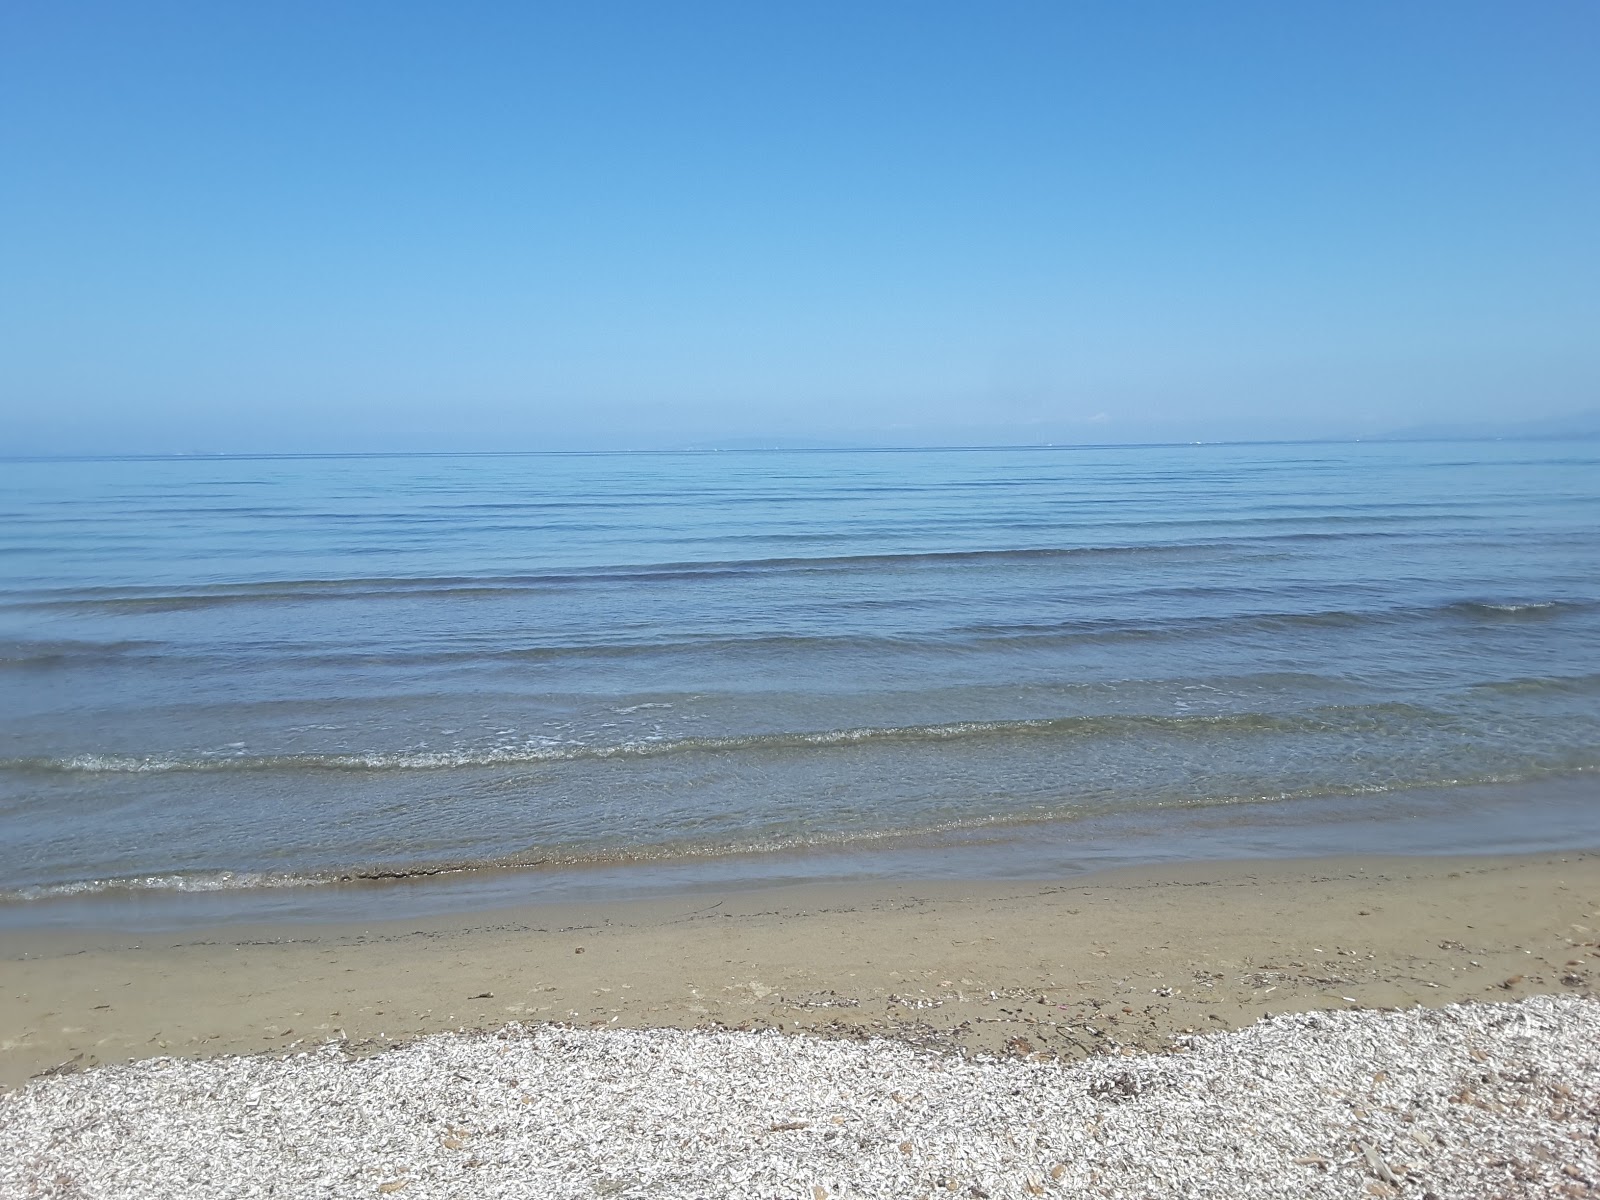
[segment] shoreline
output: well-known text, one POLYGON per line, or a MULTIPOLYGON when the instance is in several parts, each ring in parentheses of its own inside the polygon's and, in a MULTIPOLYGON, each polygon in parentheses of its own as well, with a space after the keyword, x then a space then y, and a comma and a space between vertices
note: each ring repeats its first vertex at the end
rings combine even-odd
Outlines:
MULTIPOLYGON (((495 863, 263 883, 181 883, 177 876, 154 876, 145 885, 106 888, 62 883, 63 894, 0 898, 0 939, 35 930, 197 931, 262 924, 329 926, 395 919, 463 921, 496 910, 558 904, 640 901, 675 903, 704 894, 806 886, 857 887, 1075 879, 1116 869, 1155 870, 1182 864, 1376 856, 1467 857, 1561 852, 1575 845, 1600 847, 1600 774, 1578 771, 1537 780, 1416 787, 1214 805, 1160 807, 977 825, 935 834, 910 832, 802 846, 512 865, 495 863)), ((246 882, 257 872, 240 869, 246 882)))
POLYGON ((476 913, 341 924, 271 923, 141 934, 40 929, 0 933, 0 1087, 14 1087, 42 1070, 140 1059, 295 1051, 340 1038, 359 1050, 389 1048, 435 1032, 548 1022, 609 1028, 772 1028, 837 1037, 882 1036, 949 1050, 1060 1058, 1171 1047, 1175 1035, 1243 1028, 1266 1014, 1329 1008, 1386 1008, 1600 991, 1600 850, 1553 854, 1447 858, 1363 857, 1215 862, 1121 869, 1051 881, 909 881, 818 884, 593 903, 544 903, 476 913))

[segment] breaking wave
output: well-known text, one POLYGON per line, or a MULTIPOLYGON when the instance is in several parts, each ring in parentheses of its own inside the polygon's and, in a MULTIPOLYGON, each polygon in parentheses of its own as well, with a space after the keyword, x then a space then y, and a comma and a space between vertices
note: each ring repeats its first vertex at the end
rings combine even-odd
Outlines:
POLYGON ((1326 706, 1298 714, 1234 713, 1207 715, 1088 715, 1037 719, 973 721, 908 726, 868 727, 728 736, 644 739, 612 744, 538 743, 473 748, 266 755, 159 755, 82 754, 64 758, 0 758, 0 770, 66 773, 230 772, 312 770, 366 772, 454 769, 689 754, 806 751, 873 743, 908 743, 1017 738, 1109 738, 1133 736, 1213 737, 1219 734, 1267 734, 1346 733, 1385 728, 1397 721, 1439 721, 1448 717, 1417 705, 1394 702, 1365 705, 1326 706))

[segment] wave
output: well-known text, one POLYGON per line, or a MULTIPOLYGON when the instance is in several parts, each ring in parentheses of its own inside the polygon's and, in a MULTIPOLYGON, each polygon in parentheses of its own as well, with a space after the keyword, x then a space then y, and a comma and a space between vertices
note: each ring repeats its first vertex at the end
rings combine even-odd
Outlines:
POLYGON ((1201 737, 1230 734, 1355 732, 1390 727, 1396 720, 1435 721, 1446 719, 1443 714, 1402 702, 1325 706, 1298 714, 1240 713, 1172 716, 1123 714, 840 729, 724 736, 646 739, 610 744, 544 742, 476 748, 269 755, 207 755, 193 756, 86 754, 63 758, 0 758, 2 770, 78 774, 285 771, 383 772, 533 765, 591 760, 644 758, 683 754, 807 751, 874 743, 916 743, 1026 738, 1088 739, 1134 736, 1201 737))
POLYGON ((15 669, 29 669, 67 665, 96 664, 159 648, 161 642, 130 640, 110 642, 83 641, 66 639, 46 640, 0 640, 0 670, 15 669))
POLYGON ((1511 695, 1542 694, 1582 694, 1600 691, 1600 672, 1564 676, 1536 676, 1481 682, 1468 686, 1471 691, 1511 695))
MULTIPOLYGON (((434 861, 388 861, 299 872, 246 870, 175 870, 152 874, 64 881, 0 889, 0 904, 126 893, 196 893, 407 882, 495 871, 568 870, 855 849, 871 845, 937 845, 956 837, 967 846, 975 836, 1001 841, 1040 827, 1105 816, 1110 810, 1099 804, 1069 801, 1049 809, 934 820, 920 825, 894 828, 832 829, 705 842, 673 841, 627 847, 539 847, 490 858, 434 861)), ((1495 773, 1439 779, 1404 779, 1381 784, 1317 786, 1236 795, 1154 799, 1136 808, 1206 810, 1343 797, 1372 797, 1400 793, 1520 784, 1557 777, 1577 778, 1595 774, 1595 766, 1558 769, 1533 768, 1518 774, 1495 773)))
POLYGON ((180 589, 90 588, 24 594, 12 603, 27 609, 78 609, 168 611, 224 605, 424 597, 459 598, 506 595, 585 584, 640 583, 694 579, 715 579, 767 573, 901 569, 913 570, 932 566, 1095 558, 1164 557, 1230 552, 1236 543, 1221 540, 1173 543, 784 557, 615 565, 493 576, 369 577, 250 581, 180 589))
POLYGON ((1557 617, 1586 606, 1577 602, 1548 600, 1546 601, 1520 602, 1463 601, 1445 606, 1446 610, 1470 617, 1486 619, 1524 618, 1541 619, 1557 617))
MULTIPOLYGON (((492 664, 594 659, 616 660, 680 654, 856 654, 888 651, 892 654, 1029 651, 1087 643, 1097 644, 1319 630, 1434 626, 1444 632, 1453 623, 1551 621, 1600 610, 1600 604, 1583 599, 1533 602, 1452 601, 1432 606, 1267 610, 1130 619, 1111 615, 1046 622, 986 623, 890 633, 679 633, 636 640, 569 640, 542 644, 365 649, 270 647, 274 659, 309 666, 442 666, 459 663, 492 664)), ((61 649, 46 646, 36 653, 23 648, 10 659, 0 645, 0 671, 8 667, 76 666, 162 646, 158 642, 129 642, 61 649)), ((206 657, 202 652, 173 652, 173 658, 206 657)), ((1181 602, 1182 590, 1167 589, 1162 595, 1181 602)), ((1206 592, 1201 598, 1213 600, 1223 593, 1206 592)))
POLYGON ((226 870, 222 871, 171 872, 150 875, 122 876, 0 889, 0 902, 29 901, 111 893, 162 892, 210 892, 243 890, 261 888, 312 887, 337 882, 337 876, 326 874, 297 874, 226 870))

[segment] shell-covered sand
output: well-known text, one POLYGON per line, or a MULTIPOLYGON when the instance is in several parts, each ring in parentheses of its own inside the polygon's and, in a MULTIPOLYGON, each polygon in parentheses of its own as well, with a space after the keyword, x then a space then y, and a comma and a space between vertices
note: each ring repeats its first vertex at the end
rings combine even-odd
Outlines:
POLYGON ((1236 1032, 1195 1037, 1178 1054, 1101 1056, 1071 1065, 1018 1058, 966 1059, 887 1040, 850 1042, 784 1034, 524 1026, 488 1034, 436 1035, 366 1058, 335 1042, 298 1055, 153 1060, 40 1079, 0 1100, 0 1193, 7 1197, 685 1197, 1133 1197, 1519 1197, 1600 1196, 1600 1001, 1538 995, 1515 1003, 1278 1015, 1236 1032))

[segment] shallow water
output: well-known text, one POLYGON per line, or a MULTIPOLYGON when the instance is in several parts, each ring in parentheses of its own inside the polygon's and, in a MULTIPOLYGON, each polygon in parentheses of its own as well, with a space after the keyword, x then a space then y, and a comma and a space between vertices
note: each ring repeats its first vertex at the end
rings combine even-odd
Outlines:
POLYGON ((1067 847, 1131 820, 1156 859, 1219 822, 1240 847, 1286 803, 1336 826, 1352 794, 1381 809, 1383 796, 1488 784, 1506 821, 1433 815, 1438 850, 1496 849, 1529 786, 1585 779, 1600 759, 1600 444, 1535 442, 1151 447, 1068 450, 115 460, 0 463, 0 906, 28 910, 49 895, 221 889, 520 864, 598 864, 622 874, 696 862, 746 879, 794 871, 795 855, 866 854, 891 874, 889 848, 912 846, 1018 862, 1039 828, 1067 847))

